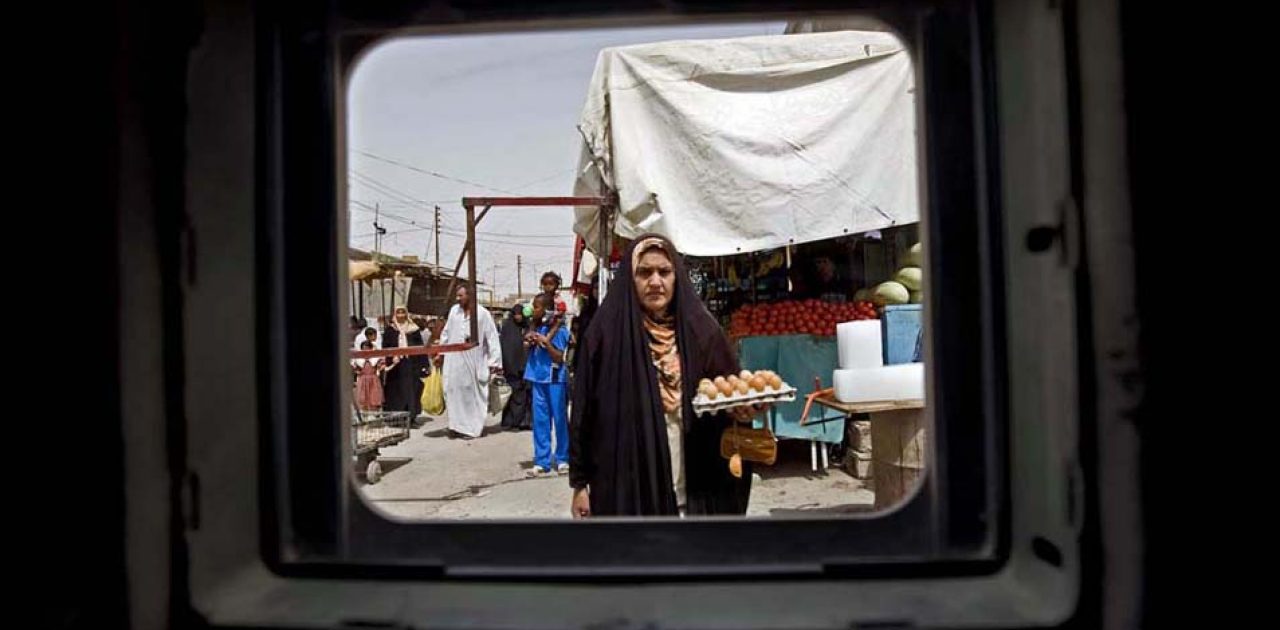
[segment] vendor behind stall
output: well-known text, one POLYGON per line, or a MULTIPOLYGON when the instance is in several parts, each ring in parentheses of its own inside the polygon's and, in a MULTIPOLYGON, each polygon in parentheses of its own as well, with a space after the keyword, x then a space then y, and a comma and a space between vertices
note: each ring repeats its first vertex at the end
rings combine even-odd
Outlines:
POLYGON ((847 256, 841 247, 830 245, 819 245, 800 250, 799 264, 792 267, 793 296, 798 299, 818 299, 830 302, 845 302, 851 300, 854 290, 847 268, 847 256))

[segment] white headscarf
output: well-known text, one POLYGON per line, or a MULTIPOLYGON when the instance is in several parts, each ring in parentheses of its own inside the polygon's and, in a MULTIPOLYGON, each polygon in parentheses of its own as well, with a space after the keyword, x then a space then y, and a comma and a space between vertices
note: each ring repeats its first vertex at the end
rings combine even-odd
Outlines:
MULTIPOLYGON (((375 327, 371 326, 363 329, 360 332, 353 340, 353 350, 361 350, 361 346, 365 341, 369 341, 366 336, 366 331, 372 328, 375 332, 375 338, 372 342, 374 349, 380 348, 382 340, 380 331, 375 327)), ((357 358, 352 358, 350 362, 352 366, 359 368, 363 367, 366 362, 376 364, 385 360, 381 357, 376 357, 371 359, 357 358)))
POLYGON ((420 329, 414 321, 410 318, 406 307, 401 305, 396 307, 393 311, 393 315, 391 325, 396 328, 399 332, 398 346, 402 348, 408 347, 408 335, 414 332, 418 332, 420 329), (406 320, 403 324, 396 320, 395 315, 404 310, 406 316, 406 320))
POLYGON ((352 349, 359 350, 362 343, 368 340, 366 336, 366 331, 371 328, 375 331, 375 337, 372 341, 375 348, 381 348, 382 338, 381 332, 375 326, 370 326, 362 329, 353 340, 353 344, 352 349))

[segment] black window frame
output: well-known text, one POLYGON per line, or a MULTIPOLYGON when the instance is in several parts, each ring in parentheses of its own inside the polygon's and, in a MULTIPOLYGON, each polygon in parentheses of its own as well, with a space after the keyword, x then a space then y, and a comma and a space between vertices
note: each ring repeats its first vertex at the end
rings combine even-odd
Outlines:
POLYGON ((454 2, 456 13, 433 14, 415 2, 337 2, 309 7, 271 6, 259 13, 257 188, 258 382, 260 393, 262 558, 272 570, 284 576, 562 581, 799 578, 977 575, 996 573, 1009 557, 1009 504, 1002 218, 1000 214, 990 14, 982 3, 915 1, 886 6, 874 2, 792 3, 783 11, 759 1, 728 4, 614 3, 604 16, 585 3, 566 2, 536 9, 481 2, 454 2), (452 521, 410 523, 391 521, 367 507, 348 478, 340 381, 341 280, 333 273, 344 254, 338 210, 344 75, 361 50, 393 31, 409 28, 440 30, 525 28, 520 19, 626 19, 668 24, 672 18, 725 20, 789 18, 805 8, 873 15, 896 29, 910 49, 920 78, 922 155, 930 289, 930 364, 932 457, 921 490, 896 510, 864 517, 660 520, 621 519, 586 522, 452 521))

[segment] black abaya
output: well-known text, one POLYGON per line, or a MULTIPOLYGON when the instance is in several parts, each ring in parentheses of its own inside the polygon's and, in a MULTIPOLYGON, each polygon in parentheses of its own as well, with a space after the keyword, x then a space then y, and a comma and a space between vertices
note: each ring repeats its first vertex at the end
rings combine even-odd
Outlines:
MULTIPOLYGON (((624 256, 606 298, 582 337, 577 360, 570 425, 570 482, 575 488, 588 487, 592 514, 598 516, 621 515, 677 515, 676 497, 672 485, 669 449, 656 371, 652 363, 640 304, 633 287, 632 249, 652 234, 637 238, 624 256)), ((694 292, 681 257, 673 254, 676 279, 670 311, 675 316, 676 338, 682 369, 682 421, 684 428, 684 464, 688 514, 745 514, 751 486, 751 467, 744 461, 742 478, 733 477, 719 451, 720 436, 731 420, 723 413, 695 418, 691 402, 700 379, 739 372, 736 355, 724 333, 694 292)), ((667 253, 676 252, 670 242, 663 239, 667 253)))
POLYGON ((503 323, 499 334, 502 352, 504 377, 512 391, 503 412, 501 427, 510 430, 528 430, 532 428, 531 388, 523 378, 527 357, 523 339, 526 329, 523 323, 523 307, 517 304, 503 323), (522 322, 517 323, 517 312, 522 322))
MULTIPOLYGON (((389 411, 408 411, 411 418, 416 418, 421 412, 421 395, 423 386, 421 378, 425 376, 424 372, 429 369, 429 364, 423 355, 401 357, 399 363, 386 373, 385 394, 383 409, 389 411)), ((383 331, 382 348, 399 348, 399 330, 393 327, 388 327, 383 331)), ((421 330, 408 333, 408 346, 425 346, 421 330)))

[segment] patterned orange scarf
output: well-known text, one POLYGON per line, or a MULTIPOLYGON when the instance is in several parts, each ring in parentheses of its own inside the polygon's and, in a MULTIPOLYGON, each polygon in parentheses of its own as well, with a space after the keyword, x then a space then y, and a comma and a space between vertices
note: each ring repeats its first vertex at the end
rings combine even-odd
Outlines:
POLYGON ((660 394, 665 413, 673 413, 681 407, 682 384, 681 380, 682 368, 678 351, 674 319, 669 316, 662 321, 656 321, 646 314, 643 319, 644 328, 648 334, 651 359, 658 373, 660 394))

